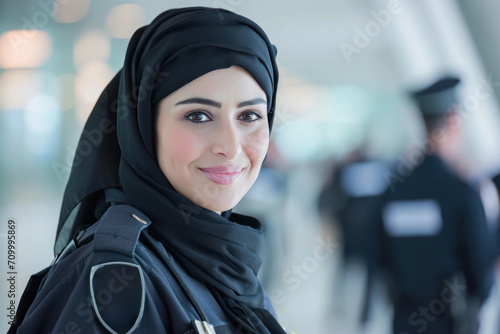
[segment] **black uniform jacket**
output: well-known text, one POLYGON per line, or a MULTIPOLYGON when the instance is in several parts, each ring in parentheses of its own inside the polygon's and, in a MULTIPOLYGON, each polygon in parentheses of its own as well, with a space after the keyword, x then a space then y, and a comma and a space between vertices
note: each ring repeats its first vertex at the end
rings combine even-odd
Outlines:
POLYGON ((384 197, 381 213, 381 221, 382 241, 380 246, 383 265, 387 266, 395 279, 393 289, 397 303, 402 307, 418 310, 418 306, 427 305, 434 297, 438 300, 450 300, 454 297, 464 297, 468 295, 475 295, 482 301, 487 297, 492 285, 492 270, 494 258, 494 249, 486 222, 484 210, 478 194, 468 185, 453 173, 437 155, 429 155, 401 182, 388 189, 384 197), (464 276, 466 289, 452 279, 458 272, 464 276))
MULTIPOLYGON (((77 248, 38 276, 44 276, 39 287, 36 297, 27 290, 23 299, 35 298, 24 317, 17 333, 161 333, 197 333, 192 322, 202 320, 188 294, 189 292, 205 314, 208 321, 215 329, 216 333, 235 333, 222 310, 207 287, 203 283, 191 278, 157 240, 153 240, 173 267, 168 268, 160 257, 143 238, 138 239, 150 223, 147 217, 133 207, 126 205, 116 205, 109 208, 100 220, 77 238, 77 248), (182 285, 187 287, 188 293, 182 285)), ((265 308, 274 314, 269 299, 265 308)))

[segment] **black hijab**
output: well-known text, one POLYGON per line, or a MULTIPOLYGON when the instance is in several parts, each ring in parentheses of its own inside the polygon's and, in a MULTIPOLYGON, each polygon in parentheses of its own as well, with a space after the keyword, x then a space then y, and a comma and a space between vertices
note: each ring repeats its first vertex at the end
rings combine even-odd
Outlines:
POLYGON ((86 124, 78 145, 69 180, 64 194, 55 249, 58 254, 72 237, 78 225, 95 222, 110 204, 125 202, 144 212, 152 220, 151 233, 157 237, 191 275, 207 285, 240 332, 251 333, 284 333, 274 319, 265 309, 266 303, 262 287, 256 277, 261 261, 259 257, 263 229, 257 220, 227 212, 220 215, 196 205, 175 191, 157 164, 154 139, 154 109, 158 102, 172 92, 208 72, 237 65, 243 68, 253 76, 267 95, 269 129, 273 123, 278 73, 275 57, 276 50, 260 27, 248 19, 225 10, 199 7, 170 10, 162 13, 150 24, 139 29, 131 38, 123 67, 102 93, 86 124))

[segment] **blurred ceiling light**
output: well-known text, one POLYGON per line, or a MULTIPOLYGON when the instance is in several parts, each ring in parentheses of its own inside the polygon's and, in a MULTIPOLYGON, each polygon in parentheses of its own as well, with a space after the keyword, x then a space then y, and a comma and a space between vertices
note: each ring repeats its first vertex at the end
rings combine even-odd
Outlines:
POLYGON ((38 30, 11 30, 0 35, 0 67, 5 69, 28 68, 35 68, 44 65, 49 59, 52 54, 53 48, 53 44, 50 35, 46 32, 38 30))
POLYGON ((8 70, 0 76, 0 109, 7 111, 24 109, 31 97, 39 93, 43 88, 41 75, 37 72, 30 70, 8 70))
POLYGON ((58 1, 54 1, 52 9, 52 14, 55 21, 61 23, 74 23, 80 21, 87 13, 89 9, 90 5, 90 0, 79 0, 77 1, 63 1, 65 2, 58 1))
POLYGON ((110 66, 106 63, 102 61, 91 61, 81 66, 75 79, 75 88, 76 116, 80 124, 84 124, 90 113, 95 103, 103 90, 112 78, 114 74, 110 66))
POLYGON ((134 32, 144 24, 145 17, 143 8, 139 5, 135 4, 123 4, 115 7, 110 11, 106 19, 106 25, 109 33, 111 37, 116 38, 130 38, 134 32))
POLYGON ((63 111, 71 109, 75 106, 74 88, 75 82, 75 74, 69 73, 60 76, 56 78, 49 84, 48 89, 49 94, 59 102, 60 107, 63 111))
POLYGON ((89 61, 97 60, 101 60, 105 61, 109 60, 110 54, 110 39, 104 33, 97 31, 90 31, 79 37, 75 43, 74 48, 74 63, 76 67, 78 67, 89 61))

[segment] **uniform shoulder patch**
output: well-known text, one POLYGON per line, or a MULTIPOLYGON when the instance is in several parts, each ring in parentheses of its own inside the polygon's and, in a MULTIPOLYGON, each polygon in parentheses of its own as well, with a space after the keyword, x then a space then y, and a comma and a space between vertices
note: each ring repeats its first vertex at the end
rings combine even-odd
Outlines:
POLYGON ((90 275, 90 289, 92 301, 92 305, 97 316, 102 325, 111 333, 116 334, 121 334, 132 333, 139 325, 143 315, 145 300, 145 290, 143 273, 141 268, 137 264, 124 262, 108 262, 93 266, 90 275))

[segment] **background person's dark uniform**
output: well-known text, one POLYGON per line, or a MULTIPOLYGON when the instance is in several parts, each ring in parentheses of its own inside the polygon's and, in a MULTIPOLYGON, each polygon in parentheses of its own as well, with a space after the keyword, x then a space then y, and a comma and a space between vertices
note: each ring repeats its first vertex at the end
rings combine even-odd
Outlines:
MULTIPOLYGON (((354 151, 354 156, 347 161, 338 165, 334 169, 331 182, 325 186, 320 196, 318 205, 321 213, 327 220, 338 224, 341 232, 343 269, 340 274, 345 275, 348 271, 347 267, 351 265, 361 265, 366 272, 366 283, 360 313, 359 323, 363 324, 367 321, 370 298, 370 287, 373 281, 373 275, 376 265, 376 257, 373 251, 376 241, 373 237, 374 231, 374 223, 373 216, 380 200, 380 196, 385 190, 387 185, 382 177, 388 168, 387 164, 381 161, 365 159, 360 151, 354 151)), ((348 275, 340 278, 342 283, 349 279, 348 275)), ((343 283, 339 288, 344 289, 343 283)))
POLYGON ((373 247, 369 245, 373 242, 372 230, 373 219, 369 213, 374 211, 379 201, 378 197, 386 190, 386 184, 383 178, 384 172, 388 169, 387 165, 380 161, 368 160, 362 157, 355 157, 354 159, 335 167, 331 183, 324 187, 319 200, 319 210, 324 215, 338 223, 342 233, 343 249, 343 257, 345 261, 353 260, 370 261, 373 247))
MULTIPOLYGON (((380 256, 383 266, 388 270, 390 281, 389 288, 394 306, 394 333, 475 333, 476 327, 470 322, 459 324, 458 320, 465 321, 474 299, 479 306, 487 297, 492 284, 492 271, 494 256, 492 241, 489 234, 483 207, 478 194, 452 171, 438 155, 426 155, 424 159, 403 182, 399 182, 387 190, 381 207, 380 222, 381 239, 380 248, 380 256)), ((459 80, 448 80, 441 81, 416 95, 421 110, 440 115, 444 114, 454 103, 454 89, 459 80)), ((477 320, 477 316, 472 316, 473 322, 477 320)))

